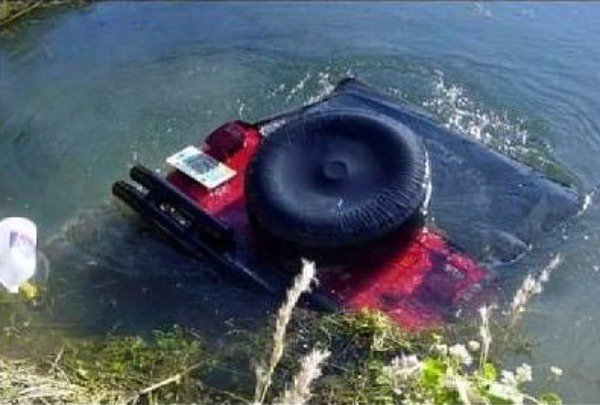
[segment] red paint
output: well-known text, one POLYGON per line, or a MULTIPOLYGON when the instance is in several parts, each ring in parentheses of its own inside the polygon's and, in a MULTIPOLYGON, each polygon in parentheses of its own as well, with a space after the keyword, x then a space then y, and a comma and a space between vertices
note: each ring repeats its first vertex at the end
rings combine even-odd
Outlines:
MULTIPOLYGON (((394 245, 394 241, 383 242, 383 246, 369 247, 370 255, 343 270, 328 268, 319 268, 321 287, 348 309, 374 308, 385 312, 401 326, 408 329, 418 329, 438 325, 451 319, 455 312, 475 309, 494 293, 493 287, 482 287, 491 277, 491 273, 462 252, 452 247, 436 232, 426 227, 416 231, 409 241, 400 248, 394 245)), ((236 176, 226 183, 210 191, 178 171, 169 174, 167 179, 194 200, 206 211, 220 218, 236 230, 237 240, 244 255, 257 255, 259 247, 245 211, 244 196, 244 174, 249 161, 260 145, 262 137, 256 128, 243 122, 234 122, 226 124, 214 131, 202 149, 238 172, 236 176), (227 143, 236 142, 242 147, 233 151, 227 151, 227 143), (239 142, 241 136, 243 143, 239 142)), ((279 263, 274 259, 272 265, 274 271, 281 271, 279 263)))

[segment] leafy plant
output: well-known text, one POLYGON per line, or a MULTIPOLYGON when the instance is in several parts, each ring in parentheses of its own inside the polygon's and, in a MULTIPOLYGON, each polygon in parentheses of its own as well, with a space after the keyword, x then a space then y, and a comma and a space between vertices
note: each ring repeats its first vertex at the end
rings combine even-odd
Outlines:
MULTIPOLYGON (((111 336, 100 341, 82 342, 66 345, 63 351, 61 365, 75 383, 84 386, 93 391, 104 391, 109 402, 117 401, 123 394, 134 395, 152 382, 159 381, 186 370, 197 364, 205 365, 199 340, 186 337, 181 328, 176 326, 166 331, 155 331, 151 339, 145 340, 139 337, 123 337, 111 336)), ((174 390, 167 386, 152 393, 166 400, 176 400, 187 393, 179 391, 183 385, 174 390)))

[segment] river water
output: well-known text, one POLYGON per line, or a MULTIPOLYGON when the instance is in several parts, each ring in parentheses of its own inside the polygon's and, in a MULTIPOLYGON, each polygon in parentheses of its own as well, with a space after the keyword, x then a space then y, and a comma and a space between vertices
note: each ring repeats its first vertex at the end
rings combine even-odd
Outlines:
MULTIPOLYGON (((528 357, 513 355, 507 363, 526 361, 533 364, 537 390, 547 388, 550 365, 563 367, 565 375, 555 387, 567 402, 592 403, 600 401, 600 320, 596 312, 600 302, 600 212, 591 193, 600 180, 600 46, 600 6, 596 4, 465 3, 443 4, 177 4, 108 2, 43 16, 20 23, 0 39, 0 217, 24 214, 39 225, 42 240, 55 239, 66 232, 110 244, 109 234, 124 224, 97 213, 115 209, 109 192, 113 180, 124 177, 131 164, 142 161, 148 167, 164 168, 163 158, 182 146, 199 141, 208 131, 227 120, 241 118, 250 121, 313 101, 330 92, 337 81, 348 75, 359 77, 392 96, 429 110, 443 123, 514 157, 529 147, 555 166, 593 202, 583 213, 531 243, 531 253, 512 266, 522 275, 543 268, 556 253, 564 257, 540 296, 531 303, 522 328, 539 342, 528 357), (74 224, 75 215, 86 218, 74 224)), ((114 326, 115 318, 106 314, 117 304, 113 297, 83 304, 74 299, 54 309, 69 315, 58 316, 55 325, 84 323, 84 318, 114 326), (100 316, 96 307, 100 301, 104 312, 100 316)), ((103 249, 96 244, 80 254, 48 252, 50 275, 68 273, 66 262, 82 265, 72 272, 86 275, 94 289, 115 284, 115 278, 91 277, 88 269, 97 265, 94 252, 103 249)), ((130 277, 117 281, 125 304, 139 309, 128 312, 126 320, 143 318, 143 293, 131 293, 140 282, 130 277)), ((150 328, 172 319, 172 307, 163 306, 147 319, 150 328)), ((145 255, 144 262, 130 259, 126 264, 141 274, 153 255, 145 255)), ((173 298, 173 306, 183 306, 177 287, 159 292, 173 298)), ((148 240, 147 251, 164 249, 162 241, 148 240)), ((167 265, 186 267, 184 257, 167 265)), ((210 301, 212 296, 198 293, 196 298, 210 301)), ((65 278, 70 286, 79 279, 65 278)), ((95 290, 87 294, 103 296, 95 290)))

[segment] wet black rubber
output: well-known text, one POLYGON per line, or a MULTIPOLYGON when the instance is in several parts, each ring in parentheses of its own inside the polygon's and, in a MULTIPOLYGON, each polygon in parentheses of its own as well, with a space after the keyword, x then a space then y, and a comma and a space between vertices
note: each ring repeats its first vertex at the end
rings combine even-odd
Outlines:
POLYGON ((315 114, 287 123, 270 135, 253 158, 246 173, 246 193, 247 209, 254 223, 273 236, 301 246, 322 248, 355 246, 378 239, 399 229, 422 205, 426 192, 426 174, 427 156, 422 143, 410 129, 392 119, 360 110, 336 110, 315 114))

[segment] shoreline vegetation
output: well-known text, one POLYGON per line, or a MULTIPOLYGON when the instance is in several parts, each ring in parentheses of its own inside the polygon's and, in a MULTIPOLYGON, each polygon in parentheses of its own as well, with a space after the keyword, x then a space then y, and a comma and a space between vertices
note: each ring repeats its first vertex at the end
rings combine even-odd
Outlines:
POLYGON ((89 0, 49 0, 27 1, 21 1, 17 0, 13 1, 4 0, 0 0, 0 30, 8 29, 13 24, 42 10, 47 10, 61 7, 76 6, 81 6, 89 3, 89 0))
MULTIPOLYGON (((560 260, 558 255, 540 274, 527 277, 505 312, 485 306, 470 320, 439 329, 416 332, 402 331, 382 313, 371 311, 341 314, 314 314, 296 307, 299 297, 308 290, 315 273, 314 263, 306 263, 289 290, 285 301, 274 316, 273 329, 267 325, 256 332, 233 329, 217 348, 198 331, 184 329, 178 326, 155 332, 148 337, 108 335, 103 338, 62 337, 58 331, 47 331, 46 341, 54 341, 50 348, 35 347, 39 332, 32 321, 11 319, 11 325, 3 327, 0 343, 0 403, 25 404, 107 403, 130 404, 190 403, 304 404, 309 403, 352 404, 449 404, 561 404, 561 398, 552 392, 537 396, 529 393, 527 386, 534 378, 556 381, 563 371, 556 367, 533 371, 527 363, 512 370, 504 369, 500 359, 509 352, 528 352, 532 344, 519 333, 518 325, 529 301, 538 294, 560 260)), ((0 310, 5 311, 11 302, 0 302, 0 310)), ((22 298, 12 304, 23 305, 22 298)))

